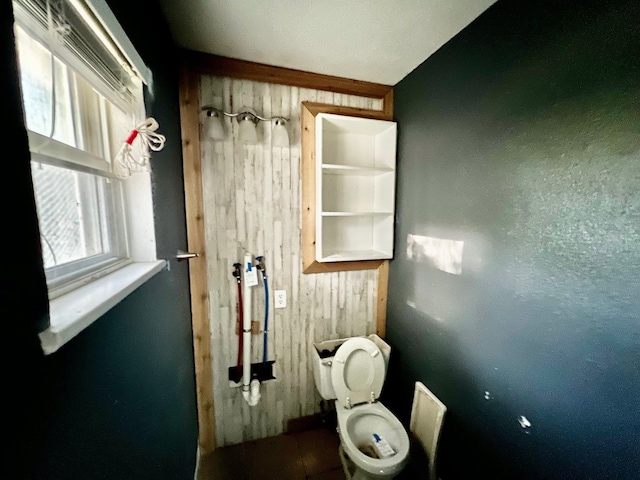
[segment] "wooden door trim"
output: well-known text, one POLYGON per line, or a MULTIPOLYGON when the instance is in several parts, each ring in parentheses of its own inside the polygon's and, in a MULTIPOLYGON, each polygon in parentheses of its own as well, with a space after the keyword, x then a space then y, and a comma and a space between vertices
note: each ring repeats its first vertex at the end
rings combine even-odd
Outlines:
POLYGON ((377 270, 376 299, 376 305, 375 328, 377 335, 384 339, 386 335, 386 319, 387 303, 388 287, 389 265, 389 260, 384 260, 380 265, 377 270))
POLYGON ((379 99, 386 99, 389 92, 393 92, 393 86, 356 80, 275 66, 259 63, 246 61, 188 50, 181 50, 181 56, 190 67, 193 74, 201 74, 242 79, 268 83, 292 86, 379 99))
POLYGON ((207 283, 207 258, 205 248, 205 233, 199 131, 199 74, 194 74, 188 65, 183 64, 181 68, 179 90, 184 182, 188 248, 190 252, 199 253, 198 257, 189 260, 190 291, 196 387, 196 393, 199 434, 198 442, 200 455, 204 455, 213 451, 216 447, 213 390, 213 371, 211 359, 208 288, 207 283))

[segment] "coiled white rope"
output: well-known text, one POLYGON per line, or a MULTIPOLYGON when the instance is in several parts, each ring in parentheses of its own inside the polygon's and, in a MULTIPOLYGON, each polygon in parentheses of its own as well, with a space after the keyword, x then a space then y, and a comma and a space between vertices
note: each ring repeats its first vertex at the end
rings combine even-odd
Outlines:
POLYGON ((163 149, 166 141, 165 136, 155 132, 159 126, 158 122, 154 118, 150 117, 143 122, 137 125, 129 134, 115 158, 113 168, 114 174, 121 178, 126 178, 135 172, 148 170, 151 151, 159 151, 163 149), (132 144, 136 138, 140 138, 140 154, 136 160, 132 150, 132 144))

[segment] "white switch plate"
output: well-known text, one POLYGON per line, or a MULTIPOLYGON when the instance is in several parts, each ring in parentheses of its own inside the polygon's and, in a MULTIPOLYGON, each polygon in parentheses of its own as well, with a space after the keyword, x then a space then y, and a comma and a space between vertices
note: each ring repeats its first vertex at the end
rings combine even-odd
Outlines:
POLYGON ((275 308, 285 308, 287 303, 286 296, 286 290, 275 290, 275 308))

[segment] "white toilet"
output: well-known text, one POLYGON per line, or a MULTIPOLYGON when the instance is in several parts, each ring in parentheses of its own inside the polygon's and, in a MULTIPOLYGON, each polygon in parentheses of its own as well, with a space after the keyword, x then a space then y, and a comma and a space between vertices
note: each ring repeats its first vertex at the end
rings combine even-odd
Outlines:
POLYGON ((314 378, 320 395, 326 400, 335 399, 336 403, 338 430, 341 442, 341 455, 345 454, 355 467, 355 472, 349 472, 344 459, 345 471, 346 475, 354 480, 377 479, 391 479, 398 475, 407 463, 410 444, 408 434, 401 423, 378 399, 384 383, 390 350, 389 346, 377 334, 366 337, 360 337, 322 342, 314 345, 317 359, 314 363, 314 378))

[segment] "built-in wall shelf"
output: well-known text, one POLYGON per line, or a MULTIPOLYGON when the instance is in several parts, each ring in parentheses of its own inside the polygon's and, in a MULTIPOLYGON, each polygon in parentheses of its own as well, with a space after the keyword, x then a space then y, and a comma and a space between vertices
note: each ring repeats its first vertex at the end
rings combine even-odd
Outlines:
POLYGON ((303 212, 302 235, 302 260, 304 273, 328 272, 382 268, 393 255, 396 164, 396 123, 392 121, 391 108, 382 110, 366 110, 357 108, 302 102, 302 204, 303 212))
POLYGON ((326 261, 337 262, 348 261, 352 261, 373 260, 380 259, 382 255, 385 255, 385 252, 380 251, 376 250, 354 250, 352 251, 326 252, 326 261))
POLYGON ((393 213, 389 212, 346 212, 342 211, 338 212, 339 211, 332 212, 328 211, 324 211, 320 214, 325 217, 342 217, 365 216, 374 217, 389 216, 393 216, 393 213))
POLYGON ((344 175, 367 176, 373 176, 388 173, 393 173, 395 169, 383 167, 366 167, 350 165, 322 164, 323 175, 344 175))
POLYGON ((321 262, 334 262, 385 259, 393 257, 393 236, 395 193, 396 137, 396 123, 391 121, 327 113, 321 113, 316 116, 315 128, 316 186, 316 261, 321 262))

